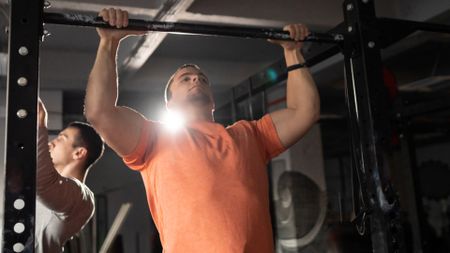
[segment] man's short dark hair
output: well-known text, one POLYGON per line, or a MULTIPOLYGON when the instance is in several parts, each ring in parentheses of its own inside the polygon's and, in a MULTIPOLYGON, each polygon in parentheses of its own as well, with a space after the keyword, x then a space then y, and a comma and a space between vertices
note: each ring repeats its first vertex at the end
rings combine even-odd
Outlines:
POLYGON ((172 83, 177 72, 183 69, 191 67, 192 68, 194 68, 200 71, 201 71, 200 67, 199 66, 195 64, 189 63, 190 64, 185 64, 179 67, 170 78, 167 83, 165 89, 165 101, 167 102, 171 99, 172 95, 171 90, 170 92, 170 87, 172 83))
POLYGON ((74 147, 83 147, 87 149, 87 157, 85 167, 86 171, 92 166, 100 159, 103 154, 104 150, 104 143, 100 135, 96 132, 92 126, 86 123, 82 122, 75 121, 70 123, 67 127, 76 128, 78 131, 78 135, 74 142, 74 147))

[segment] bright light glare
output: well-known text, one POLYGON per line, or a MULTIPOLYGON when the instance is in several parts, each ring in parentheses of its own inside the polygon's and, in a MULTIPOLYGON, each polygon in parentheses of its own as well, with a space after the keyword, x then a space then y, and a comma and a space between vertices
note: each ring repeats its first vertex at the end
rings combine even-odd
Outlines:
POLYGON ((166 111, 162 118, 162 122, 166 127, 166 128, 172 132, 175 132, 183 128, 185 124, 185 120, 182 114, 176 111, 170 110, 166 110, 166 111))

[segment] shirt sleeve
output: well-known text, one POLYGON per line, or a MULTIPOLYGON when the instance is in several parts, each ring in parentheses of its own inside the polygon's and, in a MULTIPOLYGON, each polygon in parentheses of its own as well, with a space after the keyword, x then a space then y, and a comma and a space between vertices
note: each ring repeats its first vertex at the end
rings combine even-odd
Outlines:
MULTIPOLYGON (((94 198, 92 193, 83 183, 76 179, 68 178, 61 176, 56 170, 51 159, 48 146, 48 132, 46 128, 39 128, 38 150, 37 173, 36 195, 38 200, 49 209, 53 211, 59 216, 64 219, 69 218, 72 216, 80 216, 80 213, 89 218, 92 216, 94 209, 94 198)), ((86 221, 86 220, 82 221, 83 225, 86 221)))
POLYGON ((135 148, 131 153, 124 156, 122 158, 125 164, 131 169, 139 171, 145 168, 147 163, 148 159, 147 159, 153 149, 155 145, 157 136, 156 131, 157 131, 156 122, 150 121, 145 121, 141 131, 138 143, 135 148))
POLYGON ((260 119, 252 122, 252 123, 256 130, 256 135, 261 144, 267 158, 269 160, 275 157, 286 150, 286 149, 281 142, 270 114, 267 114, 260 119))

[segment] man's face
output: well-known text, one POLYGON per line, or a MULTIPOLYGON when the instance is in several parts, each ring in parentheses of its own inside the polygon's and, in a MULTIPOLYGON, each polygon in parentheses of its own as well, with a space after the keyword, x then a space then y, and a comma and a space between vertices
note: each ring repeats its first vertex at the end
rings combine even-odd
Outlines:
POLYGON ((76 158, 76 151, 78 147, 75 147, 74 143, 78 135, 78 129, 72 127, 68 127, 59 133, 57 137, 48 143, 49 147, 50 155, 55 166, 55 167, 60 168, 68 164, 76 158))
POLYGON ((171 92, 172 96, 170 100, 179 105, 184 105, 188 103, 193 104, 197 104, 205 106, 213 105, 213 98, 208 79, 202 72, 195 68, 191 67, 187 67, 180 70, 175 74, 173 81, 170 87, 171 92))

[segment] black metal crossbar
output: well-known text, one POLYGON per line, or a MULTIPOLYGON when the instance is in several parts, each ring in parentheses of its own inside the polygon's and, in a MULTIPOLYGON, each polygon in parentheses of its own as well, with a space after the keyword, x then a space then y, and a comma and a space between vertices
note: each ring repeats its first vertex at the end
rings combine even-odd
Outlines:
MULTIPOLYGON (((182 23, 169 22, 151 21, 135 19, 129 19, 129 24, 127 29, 133 30, 144 31, 165 32, 179 34, 217 36, 263 39, 288 40, 291 40, 288 32, 280 29, 270 28, 265 28, 213 25, 182 23)), ((77 14, 55 13, 44 13, 44 22, 54 24, 79 26, 108 28, 114 28, 97 16, 77 14)), ((313 32, 304 40, 306 41, 328 43, 337 43, 343 40, 343 36, 336 34, 317 33, 313 32)))

